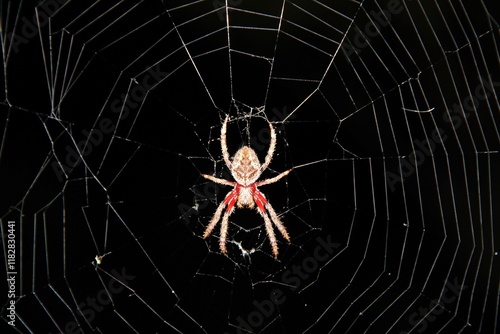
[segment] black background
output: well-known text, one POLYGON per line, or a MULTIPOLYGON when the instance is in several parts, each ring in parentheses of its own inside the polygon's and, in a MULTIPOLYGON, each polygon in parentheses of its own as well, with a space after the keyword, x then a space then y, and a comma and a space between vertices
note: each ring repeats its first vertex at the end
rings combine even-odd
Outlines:
MULTIPOLYGON (((13 48, 11 35, 26 36, 27 21, 33 22, 36 2, 2 2, 3 72, 1 99, 0 213, 4 230, 9 219, 18 222, 17 330, 22 333, 59 333, 75 321, 83 333, 241 333, 240 319, 247 320, 277 288, 285 300, 250 329, 256 333, 380 333, 495 332, 498 307, 499 272, 495 208, 499 199, 498 87, 466 117, 452 107, 474 96, 481 77, 499 82, 497 6, 488 1, 406 3, 408 10, 391 17, 390 23, 361 47, 358 32, 364 33, 373 12, 388 8, 393 1, 333 2, 286 1, 282 18, 282 1, 230 1, 230 54, 224 11, 218 1, 194 2, 186 7, 182 1, 67 2, 64 7, 52 0, 38 5, 39 16, 52 4, 50 24, 39 23, 39 32, 13 48), (218 204, 230 189, 207 182, 200 174, 228 175, 220 155, 220 127, 227 113, 232 117, 228 129, 229 151, 233 153, 244 143, 251 145, 263 160, 269 140, 266 119, 272 121, 278 133, 276 153, 263 179, 292 167, 298 167, 284 180, 261 188, 281 217, 293 241, 289 245, 278 235, 280 251, 278 262, 273 259, 261 219, 255 211, 237 210, 231 218, 227 258, 218 251, 218 226, 207 241, 201 236, 218 204), (386 172, 400 174, 408 165, 410 153, 439 128, 443 139, 419 166, 391 189, 386 172), (79 313, 89 310, 87 299, 97 296, 114 282, 112 274, 125 271, 131 278, 89 322, 79 313), (91 128, 98 143, 63 177, 53 165, 66 164, 77 143, 87 139, 91 128), (148 91, 127 114, 114 113, 113 104, 128 93, 148 91), (339 246, 324 262, 313 258, 322 238, 339 246), (156 67, 164 79, 144 91, 136 88, 156 67), (319 265, 307 275, 289 274, 309 263, 319 265), (417 324, 436 299, 445 305, 417 324), (464 284, 459 299, 451 293, 446 282, 464 284), (337 46, 356 47, 359 54, 345 55, 337 46), (447 109, 461 119, 459 125, 446 121, 447 109), (100 123, 109 120, 115 131, 104 134, 100 123), (302 277, 294 288, 286 277, 302 277), (105 256, 97 267, 95 255, 105 256), (249 253, 244 256, 236 241, 249 253)), ((8 293, 2 284, 2 299, 8 293)))

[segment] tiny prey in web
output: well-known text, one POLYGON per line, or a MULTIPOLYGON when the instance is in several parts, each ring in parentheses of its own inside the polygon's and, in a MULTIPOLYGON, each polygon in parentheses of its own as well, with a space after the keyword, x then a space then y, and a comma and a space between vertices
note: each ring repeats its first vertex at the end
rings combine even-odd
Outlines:
POLYGON ((219 246, 222 253, 227 254, 226 244, 228 229, 228 219, 235 209, 235 203, 237 208, 255 208, 255 203, 257 206, 257 210, 264 220, 267 235, 269 239, 274 257, 277 258, 278 254, 278 247, 276 237, 273 228, 273 223, 287 241, 290 242, 290 238, 283 224, 275 211, 264 195, 259 191, 258 187, 276 182, 288 174, 293 168, 283 172, 276 176, 265 180, 257 181, 263 172, 269 165, 273 156, 276 144, 276 135, 273 126, 269 122, 270 132, 270 142, 268 151, 263 164, 260 164, 258 157, 255 151, 248 146, 244 146, 239 149, 231 160, 228 151, 226 140, 227 125, 229 116, 227 116, 221 129, 220 139, 223 158, 235 181, 235 182, 205 174, 201 175, 207 179, 219 184, 233 186, 233 190, 228 193, 225 198, 218 206, 210 222, 204 231, 203 238, 207 238, 211 233, 217 224, 224 209, 226 209, 222 218, 220 233, 219 246))

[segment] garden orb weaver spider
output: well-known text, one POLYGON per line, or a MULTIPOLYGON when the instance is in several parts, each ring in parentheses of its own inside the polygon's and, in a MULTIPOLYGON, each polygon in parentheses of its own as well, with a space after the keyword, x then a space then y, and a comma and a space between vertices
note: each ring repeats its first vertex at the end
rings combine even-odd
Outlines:
POLYGON ((266 232, 270 242, 273 254, 276 260, 278 254, 278 247, 275 234, 273 228, 273 223, 287 241, 290 242, 290 238, 283 224, 275 211, 264 195, 258 189, 259 186, 274 183, 290 173, 293 168, 281 173, 274 177, 265 180, 257 181, 263 172, 267 168, 271 161, 273 156, 276 144, 276 135, 273 126, 269 122, 270 132, 270 142, 268 151, 263 164, 260 164, 259 160, 255 151, 248 146, 244 146, 239 149, 231 160, 228 151, 226 140, 227 125, 229 116, 227 116, 221 129, 220 141, 224 161, 234 178, 235 182, 205 174, 201 174, 205 178, 219 184, 233 186, 233 190, 228 193, 225 198, 218 206, 210 222, 204 231, 203 238, 207 238, 211 233, 219 221, 223 211, 226 207, 221 223, 219 245, 220 249, 223 254, 227 254, 226 244, 228 229, 228 219, 235 209, 235 205, 239 208, 253 208, 257 205, 256 209, 263 218, 265 223, 266 232))

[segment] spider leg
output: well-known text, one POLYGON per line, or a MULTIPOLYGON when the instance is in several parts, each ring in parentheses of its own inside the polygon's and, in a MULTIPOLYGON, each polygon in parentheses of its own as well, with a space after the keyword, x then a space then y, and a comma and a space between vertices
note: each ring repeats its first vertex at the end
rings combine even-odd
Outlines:
POLYGON ((284 172, 283 172, 276 176, 272 178, 267 179, 257 182, 256 181, 256 186, 260 186, 269 184, 277 182, 279 180, 290 173, 293 169, 294 168, 292 168, 288 170, 284 172))
POLYGON ((223 157, 224 160, 228 168, 231 170, 231 166, 232 166, 227 146, 226 137, 227 128, 227 124, 229 117, 229 115, 227 115, 221 129, 221 137, 220 135, 221 146, 223 157))
POLYGON ((290 238, 283 223, 281 221, 273 208, 269 202, 268 202, 266 206, 266 207, 273 222, 284 238, 289 242, 290 242, 290 238))
POLYGON ((223 210, 227 206, 226 212, 224 214, 222 219, 219 243, 220 249, 223 254, 227 254, 226 247, 226 243, 228 228, 228 220, 230 216, 234 210, 234 206, 238 198, 239 194, 239 187, 235 187, 232 191, 228 193, 223 201, 219 205, 214 215, 206 229, 204 233, 203 238, 207 238, 211 233, 219 220, 223 210))
POLYGON ((219 205, 211 220, 209 224, 206 228, 204 232, 203 237, 205 239, 209 236, 215 227, 220 218, 221 214, 223 210, 226 205, 225 201, 222 201, 219 205))
POLYGON ((267 168, 271 161, 275 150, 276 142, 276 134, 274 128, 271 123, 269 123, 270 131, 270 142, 268 151, 263 164, 261 166, 261 172, 265 170, 267 168))
POLYGON ((205 174, 201 174, 203 177, 216 183, 233 186, 235 185, 235 182, 230 181, 225 179, 218 178, 210 175, 205 174))
POLYGON ((239 194, 239 188, 237 187, 227 195, 223 203, 227 203, 227 208, 222 219, 220 234, 219 245, 220 249, 223 254, 227 254, 226 244, 228 228, 228 221, 229 217, 234 211, 234 206, 238 198, 239 194))
POLYGON ((272 249, 275 259, 278 255, 278 247, 275 235, 272 224, 273 223, 288 242, 290 242, 290 238, 283 224, 274 210, 263 194, 256 188, 252 188, 252 192, 255 203, 257 204, 258 210, 265 222, 266 232, 268 236, 272 249), (271 217, 270 220, 267 211, 271 217))
POLYGON ((228 220, 230 215, 234 212, 234 208, 230 210, 226 210, 222 219, 220 234, 219 243, 219 247, 221 252, 225 255, 227 254, 226 244, 227 240, 228 228, 228 220))
POLYGON ((274 231, 273 230, 272 224, 266 212, 264 211, 258 210, 265 222, 265 226, 267 235, 269 239, 274 257, 276 260, 278 256, 278 247, 274 231))

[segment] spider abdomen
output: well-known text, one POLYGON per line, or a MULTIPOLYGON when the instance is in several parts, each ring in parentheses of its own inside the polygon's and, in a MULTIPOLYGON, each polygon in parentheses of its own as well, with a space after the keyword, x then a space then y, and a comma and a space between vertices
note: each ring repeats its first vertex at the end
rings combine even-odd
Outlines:
POLYGON ((250 208, 254 208, 255 204, 254 200, 253 199, 252 192, 250 187, 241 186, 237 203, 237 207, 240 208, 246 207, 250 208))

